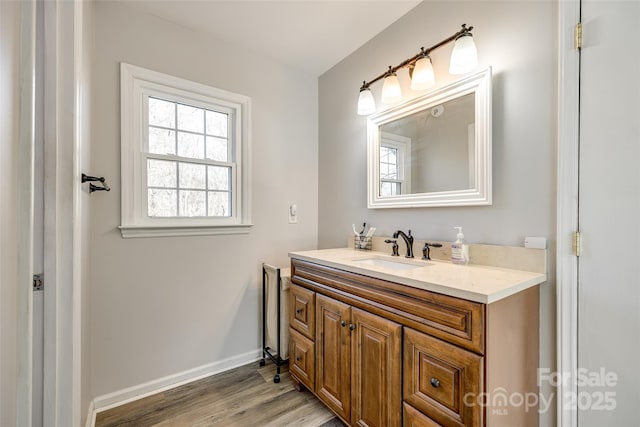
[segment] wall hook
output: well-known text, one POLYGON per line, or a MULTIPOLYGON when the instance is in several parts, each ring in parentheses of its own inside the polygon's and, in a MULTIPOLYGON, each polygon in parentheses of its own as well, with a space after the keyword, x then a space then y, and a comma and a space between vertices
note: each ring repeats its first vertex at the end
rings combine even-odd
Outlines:
POLYGON ((102 187, 95 185, 91 183, 89 189, 90 193, 97 191, 110 191, 110 187, 106 183, 104 177, 100 177, 90 176, 82 173, 81 183, 89 182, 100 182, 102 185, 102 187))

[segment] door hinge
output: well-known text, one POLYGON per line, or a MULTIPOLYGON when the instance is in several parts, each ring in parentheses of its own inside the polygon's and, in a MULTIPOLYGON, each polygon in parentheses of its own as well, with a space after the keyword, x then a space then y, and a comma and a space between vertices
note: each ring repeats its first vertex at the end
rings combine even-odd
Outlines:
POLYGON ((38 291, 43 290, 44 284, 44 277, 43 273, 39 273, 41 274, 37 274, 33 275, 33 291, 38 291))
POLYGON ((582 243, 581 238, 581 232, 577 231, 573 233, 573 255, 577 257, 581 256, 582 249, 581 247, 582 243))
POLYGON ((583 31, 581 22, 578 22, 575 27, 574 30, 574 43, 575 49, 580 50, 582 47, 583 31))

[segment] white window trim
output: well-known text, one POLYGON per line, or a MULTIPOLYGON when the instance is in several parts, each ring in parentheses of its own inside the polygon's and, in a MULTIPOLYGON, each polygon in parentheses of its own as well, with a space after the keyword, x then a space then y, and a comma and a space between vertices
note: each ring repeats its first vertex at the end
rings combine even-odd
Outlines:
POLYGON ((122 197, 120 230, 124 238, 137 237, 183 236, 225 234, 247 234, 251 228, 250 184, 250 142, 251 102, 249 97, 237 94, 121 62, 121 191, 122 197), (216 103, 234 111, 235 119, 234 125, 236 152, 232 210, 232 216, 224 218, 149 218, 146 212, 146 177, 141 172, 146 169, 141 164, 147 158, 143 148, 144 136, 147 131, 143 125, 145 108, 143 98, 151 93, 165 92, 174 99, 191 100, 198 104, 211 104, 211 98, 215 98, 216 103))
MULTIPOLYGON (((412 139, 408 137, 403 136, 387 132, 381 132, 380 138, 381 140, 380 145, 385 147, 396 148, 399 154, 397 158, 399 175, 399 181, 401 184, 401 194, 411 194, 411 161, 412 139)), ((380 161, 380 155, 378 151, 378 166, 380 161)))

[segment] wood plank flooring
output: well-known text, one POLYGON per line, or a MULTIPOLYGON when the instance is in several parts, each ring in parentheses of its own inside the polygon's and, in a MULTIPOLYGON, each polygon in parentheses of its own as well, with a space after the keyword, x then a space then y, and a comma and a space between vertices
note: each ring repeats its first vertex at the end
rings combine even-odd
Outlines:
POLYGON ((339 420, 314 396, 309 391, 299 392, 294 389, 288 373, 284 366, 279 385, 274 383, 275 366, 270 363, 262 367, 256 362, 144 398, 97 414, 95 427, 200 427, 213 426, 236 427, 270 426, 325 427, 344 427, 343 423, 339 420))

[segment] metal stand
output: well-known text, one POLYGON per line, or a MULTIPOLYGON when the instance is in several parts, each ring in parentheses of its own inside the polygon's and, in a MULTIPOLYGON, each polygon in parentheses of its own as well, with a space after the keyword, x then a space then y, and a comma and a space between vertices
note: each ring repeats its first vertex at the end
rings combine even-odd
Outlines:
POLYGON ((281 312, 281 283, 280 268, 276 268, 276 284, 277 306, 277 330, 276 337, 277 345, 276 354, 272 353, 273 349, 267 346, 266 342, 267 331, 266 333, 267 317, 267 307, 266 276, 267 274, 263 263, 262 268, 263 307, 263 317, 262 344, 263 356, 260 362, 260 366, 265 366, 267 356, 276 366, 277 373, 274 377, 274 383, 280 383, 280 367, 288 362, 288 359, 284 361, 281 357, 281 312))

